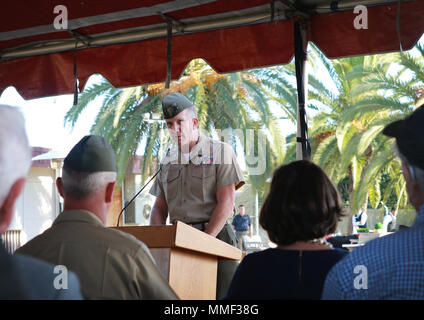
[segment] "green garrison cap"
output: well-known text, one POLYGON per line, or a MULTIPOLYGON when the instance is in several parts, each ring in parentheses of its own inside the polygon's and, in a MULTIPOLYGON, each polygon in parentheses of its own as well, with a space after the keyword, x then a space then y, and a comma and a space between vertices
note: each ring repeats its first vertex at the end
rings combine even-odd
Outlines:
POLYGON ((111 171, 115 172, 117 171, 115 154, 112 148, 105 138, 100 136, 90 135, 81 139, 72 149, 64 160, 64 166, 76 171, 85 172, 98 172, 111 171))
POLYGON ((193 106, 193 103, 180 93, 173 93, 164 97, 163 101, 162 102, 162 108, 164 116, 165 119, 169 119, 172 118, 178 114, 185 109, 193 106))

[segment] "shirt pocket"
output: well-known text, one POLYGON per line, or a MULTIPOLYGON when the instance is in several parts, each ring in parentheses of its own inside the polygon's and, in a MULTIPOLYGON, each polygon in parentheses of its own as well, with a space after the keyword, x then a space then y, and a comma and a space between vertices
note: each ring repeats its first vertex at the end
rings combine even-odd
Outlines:
POLYGON ((200 165, 192 168, 191 175, 191 179, 190 188, 191 192, 195 197, 200 199, 204 201, 208 192, 215 192, 215 169, 214 165, 200 165))
POLYGON ((166 199, 169 200, 175 199, 177 195, 179 187, 180 175, 180 168, 169 168, 167 171, 166 175, 164 176, 164 180, 166 199))

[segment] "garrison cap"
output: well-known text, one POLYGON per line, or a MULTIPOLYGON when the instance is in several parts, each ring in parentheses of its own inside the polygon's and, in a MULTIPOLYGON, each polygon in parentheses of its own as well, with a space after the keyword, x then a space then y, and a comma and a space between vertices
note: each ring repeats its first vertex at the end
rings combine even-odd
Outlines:
POLYGON ((162 108, 164 116, 165 119, 169 119, 172 118, 178 114, 185 109, 193 106, 193 103, 183 95, 180 93, 173 93, 164 97, 162 103, 162 108))
POLYGON ((117 170, 115 154, 111 146, 104 137, 93 135, 88 135, 81 139, 72 149, 64 160, 64 166, 76 171, 83 172, 102 172, 109 171, 116 172, 117 170))
POLYGON ((399 150, 406 158, 409 162, 411 164, 424 170, 424 105, 422 105, 411 114, 404 119, 393 122, 384 128, 383 134, 387 136, 396 138, 396 143, 399 150))

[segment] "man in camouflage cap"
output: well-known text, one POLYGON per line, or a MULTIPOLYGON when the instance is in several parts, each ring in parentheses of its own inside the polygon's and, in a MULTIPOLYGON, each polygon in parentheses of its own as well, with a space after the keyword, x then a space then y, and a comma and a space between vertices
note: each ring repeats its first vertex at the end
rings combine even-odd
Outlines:
POLYGON ((44 260, 56 265, 63 265, 74 272, 79 276, 83 295, 87 299, 179 299, 162 276, 145 244, 128 234, 105 227, 108 212, 111 206, 116 179, 116 162, 114 152, 109 144, 103 137, 91 135, 83 138, 70 152, 64 160, 63 174, 56 182, 59 193, 64 199, 64 210, 53 223, 52 227, 23 246, 17 252, 44 260))
MULTIPOLYGON (((233 231, 227 220, 231 215, 234 207, 235 191, 245 183, 233 149, 229 144, 211 139, 199 132, 198 123, 194 106, 186 97, 179 93, 174 93, 164 97, 162 104, 163 112, 167 127, 174 144, 161 162, 162 169, 150 191, 151 194, 157 197, 151 213, 151 225, 164 225, 168 217, 171 223, 182 221, 236 247, 236 239, 233 231)), ((237 265, 236 261, 221 261, 218 263, 217 300, 224 297, 237 265)))

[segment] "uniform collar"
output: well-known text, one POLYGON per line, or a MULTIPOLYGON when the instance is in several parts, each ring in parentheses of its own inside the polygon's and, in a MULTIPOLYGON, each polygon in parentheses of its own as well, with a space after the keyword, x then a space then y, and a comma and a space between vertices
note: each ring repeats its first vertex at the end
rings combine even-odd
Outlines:
POLYGON ((54 225, 65 222, 80 222, 87 223, 104 227, 104 225, 101 220, 97 216, 90 212, 85 210, 66 210, 59 214, 59 215, 52 224, 54 225))

